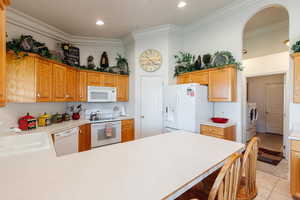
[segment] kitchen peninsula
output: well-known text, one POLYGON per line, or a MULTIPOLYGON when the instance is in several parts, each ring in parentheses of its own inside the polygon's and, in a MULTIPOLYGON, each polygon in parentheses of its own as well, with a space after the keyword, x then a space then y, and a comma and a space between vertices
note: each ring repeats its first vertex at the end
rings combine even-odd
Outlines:
POLYGON ((0 198, 12 200, 28 199, 33 200, 67 200, 98 199, 113 200, 117 199, 132 200, 136 200, 173 199, 182 193, 214 171, 222 166, 223 161, 235 152, 239 152, 244 148, 243 144, 238 143, 186 132, 179 131, 137 140, 130 142, 103 147, 80 153, 56 158, 53 146, 49 149, 25 154, 17 156, 1 157, 0 162, 1 179, 0 186, 2 190, 0 198), (203 157, 203 152, 207 153, 203 157))

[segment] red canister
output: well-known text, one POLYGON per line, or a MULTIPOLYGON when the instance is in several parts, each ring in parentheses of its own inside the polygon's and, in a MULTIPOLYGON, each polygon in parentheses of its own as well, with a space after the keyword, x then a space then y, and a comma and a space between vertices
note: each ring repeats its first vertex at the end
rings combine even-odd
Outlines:
POLYGON ((27 115, 24 116, 19 119, 19 128, 24 131, 27 130, 35 129, 37 125, 37 123, 36 119, 32 116, 28 115, 30 114, 28 112, 27 115))

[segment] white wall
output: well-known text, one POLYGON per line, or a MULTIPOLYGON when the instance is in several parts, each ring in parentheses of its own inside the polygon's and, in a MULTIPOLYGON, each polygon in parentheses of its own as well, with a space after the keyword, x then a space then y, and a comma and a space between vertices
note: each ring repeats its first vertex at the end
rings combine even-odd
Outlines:
MULTIPOLYGON (((242 60, 243 34, 244 27, 249 19, 262 9, 275 5, 280 5, 284 7, 288 10, 290 18, 289 35, 291 43, 293 43, 300 38, 300 28, 298 23, 300 15, 299 11, 300 5, 300 1, 294 0, 247 0, 243 1, 237 1, 237 3, 229 6, 200 20, 199 22, 185 27, 184 38, 184 49, 185 49, 194 53, 198 53, 202 54, 208 52, 213 52, 217 50, 230 50, 236 58, 240 61, 242 60)), ((226 103, 216 104, 216 112, 221 113, 223 112, 228 113, 228 117, 237 121, 238 125, 237 130, 237 139, 241 142, 243 138, 242 119, 242 83, 243 81, 241 72, 238 75, 238 103, 226 103)), ((289 101, 291 103, 290 110, 290 125, 296 122, 300 122, 300 105, 293 104, 291 97, 289 101)), ((289 73, 287 77, 289 85, 289 93, 292 93, 292 64, 289 68, 289 73)))
POLYGON ((244 69, 242 73, 243 75, 248 77, 251 76, 267 75, 269 74, 284 73, 288 72, 289 68, 289 52, 283 52, 274 54, 271 55, 263 56, 245 60, 243 60, 243 65, 244 69))

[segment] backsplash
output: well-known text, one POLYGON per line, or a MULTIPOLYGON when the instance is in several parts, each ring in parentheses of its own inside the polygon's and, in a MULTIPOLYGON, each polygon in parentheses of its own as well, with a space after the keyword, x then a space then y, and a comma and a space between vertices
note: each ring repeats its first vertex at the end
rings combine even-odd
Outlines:
POLYGON ((45 112, 49 113, 50 114, 54 114, 57 112, 61 113, 65 112, 66 108, 66 103, 24 103, 20 104, 16 103, 9 103, 4 107, 0 108, 0 131, 3 131, 7 132, 11 127, 18 127, 18 119, 22 116, 27 115, 25 114, 29 112, 32 115, 36 117, 45 112))

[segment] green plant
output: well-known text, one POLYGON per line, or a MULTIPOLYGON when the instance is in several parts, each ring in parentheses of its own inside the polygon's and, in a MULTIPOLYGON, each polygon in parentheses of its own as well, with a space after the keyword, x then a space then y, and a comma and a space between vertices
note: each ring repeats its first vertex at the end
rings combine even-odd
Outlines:
POLYGON ((294 53, 299 52, 300 52, 300 41, 298 41, 292 46, 291 50, 292 49, 294 53))
POLYGON ((203 60, 204 66, 205 68, 209 68, 211 64, 211 60, 212 58, 211 54, 207 54, 203 55, 203 60))
POLYGON ((217 51, 214 55, 215 58, 218 55, 222 55, 226 57, 227 57, 227 63, 226 63, 223 65, 214 65, 211 67, 215 68, 219 68, 223 67, 227 65, 235 65, 237 69, 238 70, 242 71, 243 69, 242 65, 241 63, 236 61, 236 59, 235 59, 230 51, 217 51))
POLYGON ((127 58, 126 58, 119 54, 116 55, 118 56, 114 59, 117 61, 117 67, 121 68, 120 69, 120 72, 123 74, 128 74, 129 72, 129 66, 127 58))
POLYGON ((175 71, 174 76, 178 76, 178 75, 186 72, 190 72, 196 70, 195 66, 195 62, 196 56, 191 54, 192 53, 184 52, 180 51, 179 54, 174 56, 174 57, 176 61, 175 71))

